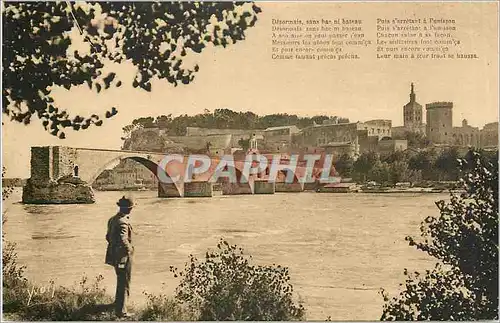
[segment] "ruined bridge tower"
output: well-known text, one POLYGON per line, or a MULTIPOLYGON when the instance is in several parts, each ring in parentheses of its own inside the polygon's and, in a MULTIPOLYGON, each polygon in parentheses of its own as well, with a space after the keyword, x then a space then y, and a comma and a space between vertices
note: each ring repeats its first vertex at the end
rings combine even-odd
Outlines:
POLYGON ((78 166, 76 163, 77 150, 73 148, 58 146, 47 146, 43 147, 31 147, 31 175, 23 189, 23 195, 22 199, 23 203, 34 204, 63 204, 86 203, 95 203, 94 195, 89 183, 81 180, 78 176, 78 166))

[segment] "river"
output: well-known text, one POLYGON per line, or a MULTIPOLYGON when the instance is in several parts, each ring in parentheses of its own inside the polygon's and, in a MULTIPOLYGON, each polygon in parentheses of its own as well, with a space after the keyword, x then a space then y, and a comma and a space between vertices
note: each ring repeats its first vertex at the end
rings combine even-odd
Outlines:
MULTIPOLYGON (((308 320, 324 320, 329 316, 334 320, 379 320, 382 309, 382 298, 378 293, 382 287, 393 294, 404 280, 403 269, 422 270, 432 267, 433 261, 427 255, 409 246, 405 239, 407 235, 418 236, 420 221, 427 216, 439 214, 434 201, 447 198, 448 194, 366 194, 286 193, 271 195, 218 196, 211 198, 158 199, 155 192, 144 191, 132 194, 138 203, 131 217, 135 232, 135 248, 136 252, 131 289, 131 302, 139 304, 145 301, 143 291, 172 295, 179 281, 168 271, 170 266, 183 267, 190 253, 202 258, 208 249, 213 249, 221 237, 242 247, 257 264, 278 264, 289 267, 294 291, 304 303, 308 320)), ((96 192, 97 203, 90 205, 24 205, 20 203, 20 192, 16 191, 4 205, 8 220, 5 229, 7 239, 17 243, 19 262, 27 266, 26 275, 41 285, 53 279, 58 285, 72 286, 85 274, 91 278, 99 274, 104 276, 104 284, 110 294, 114 294, 115 280, 113 268, 104 264, 106 225, 108 218, 116 213, 116 202, 122 192, 96 192)))

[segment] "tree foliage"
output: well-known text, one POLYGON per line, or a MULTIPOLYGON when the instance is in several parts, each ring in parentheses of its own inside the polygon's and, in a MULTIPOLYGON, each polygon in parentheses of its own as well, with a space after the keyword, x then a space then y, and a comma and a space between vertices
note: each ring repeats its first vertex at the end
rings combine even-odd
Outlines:
POLYGON ((434 165, 436 169, 439 173, 439 180, 454 180, 458 179, 459 173, 459 161, 460 157, 458 151, 456 147, 451 147, 451 148, 444 150, 437 158, 434 165))
POLYGON ((411 237, 407 237, 409 244, 437 259, 439 261, 433 270, 427 270, 424 275, 417 272, 411 274, 405 269, 406 280, 403 291, 391 299, 383 292, 385 303, 381 320, 489 320, 498 319, 498 161, 490 162, 476 152, 469 152, 467 160, 460 161, 463 172, 460 183, 465 192, 461 194, 452 194, 450 202, 440 201, 436 203, 441 216, 428 216, 421 226, 421 239, 417 240, 411 237))
POLYGON ((354 170, 359 176, 360 180, 364 182, 367 178, 368 175, 374 167, 380 160, 378 154, 374 152, 368 152, 360 155, 357 160, 353 163, 354 170))
MULTIPOLYGON (((193 67, 183 65, 183 58, 189 53, 200 53, 209 44, 223 47, 245 39, 245 31, 256 23, 257 15, 261 10, 254 3, 240 2, 122 2, 74 3, 67 2, 4 2, 3 7, 3 27, 2 60, 3 88, 2 92, 3 112, 13 120, 29 125, 34 115, 42 120, 43 126, 52 134, 61 138, 66 137, 63 129, 70 128, 75 130, 86 129, 92 124, 100 126, 103 122, 101 117, 94 114, 88 117, 72 116, 65 110, 69 107, 59 107, 51 94, 54 87, 63 87, 68 90, 75 86, 86 84, 98 93, 113 86, 119 87, 123 84, 115 72, 104 73, 104 67, 113 63, 130 62, 138 69, 132 85, 151 92, 153 79, 164 79, 173 85, 190 83, 199 69, 197 65, 193 67), (87 50, 76 50, 74 45, 78 41, 70 34, 76 28, 87 50)), ((114 106, 104 114, 107 119, 118 112, 114 106)))
POLYGON ((273 114, 261 116, 249 111, 243 112, 238 112, 228 109, 216 109, 212 112, 206 110, 202 113, 191 116, 185 115, 174 117, 171 114, 158 116, 156 118, 150 117, 143 117, 133 120, 131 125, 122 128, 126 135, 131 127, 140 128, 157 128, 165 130, 167 135, 176 136, 182 136, 186 135, 186 127, 193 127, 212 128, 221 129, 265 129, 270 127, 295 125, 299 128, 303 128, 311 126, 315 123, 320 123, 324 120, 331 120, 337 122, 349 122, 348 118, 341 118, 336 116, 330 117, 322 115, 310 117, 300 117, 296 115, 283 113, 273 114))
MULTIPOLYGON (((461 154, 456 147, 444 149, 440 152, 433 149, 427 149, 414 153, 410 151, 395 151, 390 154, 381 156, 373 152, 366 152, 360 155, 353 165, 353 176, 357 181, 362 182, 369 180, 378 182, 382 184, 395 184, 399 182, 408 182, 437 181, 457 181, 460 175, 459 158, 469 159, 468 154, 461 154)), ((480 155, 484 161, 495 161, 496 155, 486 151, 481 150, 480 155)))
POLYGON ((339 158, 335 163, 335 168, 339 175, 343 177, 351 177, 353 172, 354 166, 354 162, 353 158, 349 155, 348 154, 344 154, 339 157, 339 158))
POLYGON ((246 139, 242 138, 238 140, 238 145, 245 151, 247 151, 249 149, 250 145, 250 139, 246 139))
POLYGON ((176 290, 176 298, 180 301, 189 305, 191 309, 198 312, 200 320, 248 320, 269 321, 303 319, 305 311, 301 304, 296 305, 293 300, 293 288, 291 284, 288 269, 280 266, 258 266, 250 264, 249 257, 245 257, 242 249, 221 240, 218 244, 216 252, 207 252, 204 261, 200 261, 191 255, 183 272, 171 267, 175 277, 181 277, 181 281, 176 290))
POLYGON ((426 149, 428 150, 423 150, 419 152, 415 155, 409 158, 408 162, 409 168, 413 170, 422 172, 422 177, 426 179, 432 179, 437 178, 436 172, 434 166, 438 156, 438 153, 433 149, 426 149))

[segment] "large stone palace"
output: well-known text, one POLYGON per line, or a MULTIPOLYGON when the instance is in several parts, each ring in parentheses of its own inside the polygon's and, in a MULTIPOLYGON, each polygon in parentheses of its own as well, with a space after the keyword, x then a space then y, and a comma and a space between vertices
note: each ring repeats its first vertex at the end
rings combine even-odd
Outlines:
MULTIPOLYGON (((416 133, 426 137, 429 145, 442 147, 451 146, 466 147, 470 146, 487 149, 496 149, 498 145, 498 122, 487 123, 482 129, 470 126, 465 118, 460 126, 453 126, 453 102, 434 102, 425 104, 425 124, 424 119, 424 108, 417 100, 414 83, 411 83, 409 101, 402 108, 403 126, 393 127, 391 120, 379 119, 357 122, 342 123, 334 119, 325 120, 322 124, 316 124, 300 129, 294 125, 272 127, 265 129, 224 129, 187 127, 185 136, 168 136, 165 129, 155 128, 142 128, 133 132, 125 149, 155 151, 163 153, 194 153, 218 156, 240 152, 250 148, 250 142, 262 153, 268 154, 315 153, 328 153, 337 158, 345 154, 355 159, 362 153, 371 151, 386 155, 399 150, 403 151, 408 148, 407 133, 416 133)), ((150 187, 156 187, 155 179, 141 166, 123 162, 115 170, 103 172, 95 184, 103 187, 119 183, 119 188, 133 187, 139 185, 150 187)))
POLYGON ((316 124, 300 129, 295 125, 272 127, 265 129, 223 129, 192 127, 186 127, 186 136, 168 136, 165 129, 155 128, 138 129, 131 135, 132 146, 125 149, 138 150, 142 149, 163 152, 204 153, 214 155, 232 154, 236 151, 247 149, 249 138, 254 138, 258 143, 259 150, 265 153, 296 153, 316 151, 324 151, 335 155, 348 154, 355 158, 364 152, 371 151, 382 153, 389 153, 396 150, 403 150, 407 148, 407 143, 404 138, 407 133, 419 133, 426 137, 430 145, 446 145, 468 147, 493 148, 498 146, 498 122, 489 123, 481 129, 472 126, 464 119, 461 126, 453 126, 453 102, 434 102, 425 104, 425 115, 426 123, 424 123, 424 108, 417 100, 414 84, 412 82, 409 97, 409 102, 402 107, 404 126, 393 127, 391 120, 379 119, 360 122, 340 123, 334 119, 325 120, 322 124, 316 124))

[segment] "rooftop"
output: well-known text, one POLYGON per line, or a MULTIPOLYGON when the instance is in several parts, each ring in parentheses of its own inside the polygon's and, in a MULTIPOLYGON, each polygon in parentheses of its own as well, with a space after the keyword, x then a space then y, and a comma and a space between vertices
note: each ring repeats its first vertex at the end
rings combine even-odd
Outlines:
POLYGON ((350 142, 331 142, 320 146, 323 147, 337 147, 350 146, 353 144, 350 142))
POLYGON ((266 128, 264 131, 268 131, 279 130, 285 129, 298 128, 294 125, 289 125, 287 126, 279 126, 266 128))
POLYGON ((434 102, 427 104, 426 105, 426 109, 441 108, 452 108, 453 106, 453 102, 442 102, 438 101, 440 102, 434 102))
POLYGON ((351 126, 361 124, 361 122, 357 121, 359 122, 340 123, 324 124, 315 124, 315 125, 304 128, 305 129, 311 128, 314 127, 330 127, 347 126, 351 126))

